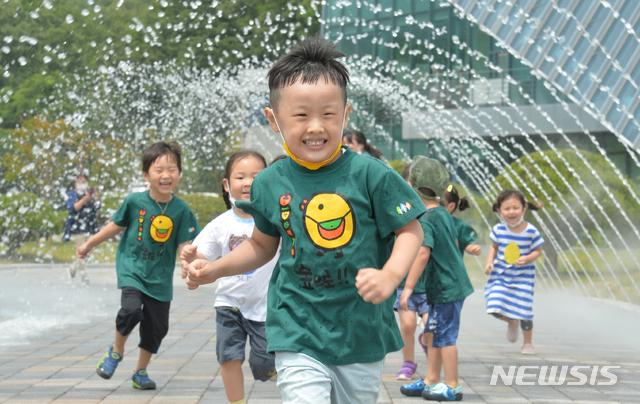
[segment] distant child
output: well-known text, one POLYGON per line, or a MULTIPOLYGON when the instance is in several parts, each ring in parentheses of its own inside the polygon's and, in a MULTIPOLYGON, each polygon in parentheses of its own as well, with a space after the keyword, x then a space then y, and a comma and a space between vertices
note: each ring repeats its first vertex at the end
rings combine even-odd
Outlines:
MULTIPOLYGON (((97 212, 102 206, 95 188, 89 188, 89 184, 87 176, 81 173, 77 175, 73 190, 69 191, 66 206, 69 212, 64 235, 62 241, 67 242, 72 236, 76 249, 86 241, 88 237, 98 232, 98 227, 97 212)), ((85 269, 86 265, 86 258, 76 258, 75 262, 68 268, 68 273, 71 280, 75 280, 76 273, 79 273, 83 284, 89 285, 89 279, 85 269)))
POLYGON ((77 249, 77 256, 83 258, 97 245, 113 237, 124 230, 116 255, 116 264, 118 288, 122 290, 121 307, 116 318, 115 342, 97 366, 97 374, 106 379, 110 379, 123 356, 125 343, 135 326, 140 323, 139 359, 132 378, 133 389, 156 389, 156 383, 149 378, 146 370, 152 355, 158 351, 161 342, 168 332, 170 303, 173 295, 173 276, 177 254, 199 233, 200 228, 193 214, 186 203, 171 193, 177 187, 181 174, 181 148, 175 143, 158 142, 148 147, 143 153, 142 162, 143 178, 151 184, 149 191, 130 194, 104 228, 77 249))
POLYGON ((445 192, 449 181, 449 175, 445 167, 438 161, 422 156, 416 156, 413 161, 409 175, 410 184, 421 198, 427 210, 426 214, 419 219, 424 232, 423 246, 407 278, 401 301, 403 307, 413 288, 423 271, 427 272, 425 288, 430 309, 429 316, 422 342, 428 346, 428 370, 425 379, 401 387, 401 393, 411 396, 420 396, 431 401, 458 401, 463 398, 462 387, 458 381, 458 354, 456 344, 459 332, 461 311, 465 298, 474 292, 456 242, 457 232, 452 216, 441 206, 440 199, 445 192), (441 371, 444 366, 444 382, 441 382, 441 371))
POLYGON ((215 261, 196 260, 190 265, 187 286, 192 289, 225 276, 236 275, 259 268, 273 258, 282 242, 281 252, 269 285, 266 328, 269 352, 275 352, 279 387, 284 403, 375 403, 379 394, 384 358, 388 352, 400 350, 402 341, 393 310, 391 297, 414 261, 423 237, 417 219, 426 211, 416 194, 398 174, 379 160, 359 155, 341 145, 342 131, 347 125, 350 106, 347 102, 348 70, 336 59, 346 56, 320 36, 312 36, 298 44, 272 67, 268 75, 271 108, 264 108, 272 129, 283 136, 285 150, 290 158, 278 161, 260 172, 251 186, 251 202, 238 201, 236 206, 253 216, 256 226, 252 236, 230 253, 215 261), (390 238, 395 234, 397 239, 393 249, 389 249, 390 238))
MULTIPOLYGON (((405 345, 402 349, 403 363, 400 369, 396 375, 396 380, 411 380, 417 368, 417 364, 415 361, 415 333, 417 325, 417 321, 416 314, 422 318, 423 324, 427 324, 429 308, 425 291, 426 273, 423 271, 410 296, 407 300, 405 309, 401 304, 401 297, 405 286, 406 276, 397 289, 397 299, 393 306, 399 317, 401 334, 405 345)), ((401 176, 408 182, 411 162, 404 167, 401 176)), ((422 332, 417 338, 426 354, 426 346, 422 344, 422 332)), ((421 248, 419 254, 426 252, 421 248)))
MULTIPOLYGON (((267 311, 267 290, 273 269, 277 261, 275 256, 269 263, 254 271, 220 279, 216 292, 215 306, 216 310, 216 352, 227 397, 230 403, 244 403, 244 376, 241 366, 244 361, 247 335, 250 339, 251 349, 249 363, 254 379, 264 381, 269 380, 275 373, 274 355, 267 353, 267 342, 265 330, 265 323, 267 311)), ((229 253, 252 235, 255 225, 252 216, 236 207, 236 201, 249 201, 251 184, 258 173, 266 167, 266 160, 257 152, 246 150, 234 154, 228 159, 222 181, 224 200, 229 210, 210 222, 190 245, 183 248, 180 257, 183 261, 183 277, 187 275, 187 264, 197 259, 206 259, 212 261, 229 253)))
POLYGON ((461 255, 464 255, 464 252, 476 256, 481 254, 481 246, 472 243, 477 239, 478 235, 472 227, 462 220, 454 216, 453 215, 456 209, 463 211, 471 206, 470 205, 466 197, 460 197, 456 188, 454 185, 450 184, 444 194, 443 199, 443 205, 445 208, 452 216, 455 224, 459 250, 461 255))
POLYGON ((523 331, 524 343, 520 353, 534 355, 535 351, 531 342, 532 338, 533 299, 535 279, 535 266, 534 261, 541 255, 544 242, 538 230, 532 225, 524 220, 524 215, 527 207, 532 210, 538 210, 542 206, 526 201, 524 196, 519 190, 507 189, 501 192, 493 206, 493 211, 498 213, 502 222, 493 227, 490 236, 492 243, 489 252, 485 269, 485 274, 490 275, 485 288, 485 297, 487 304, 487 312, 499 319, 508 322, 507 339, 514 344, 518 338, 518 320, 523 331))

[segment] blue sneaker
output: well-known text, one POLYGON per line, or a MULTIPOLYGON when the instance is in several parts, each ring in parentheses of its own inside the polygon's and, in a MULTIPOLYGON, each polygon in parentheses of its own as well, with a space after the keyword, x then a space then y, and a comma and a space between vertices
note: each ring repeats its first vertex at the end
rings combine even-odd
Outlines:
POLYGON ((156 383, 149 378, 146 369, 140 369, 132 375, 132 385, 134 389, 148 390, 149 389, 156 389, 156 383))
POLYGON ((108 353, 104 356, 97 366, 97 374, 106 379, 110 379, 115 371, 118 365, 122 359, 122 355, 112 350, 114 346, 111 346, 108 353))
POLYGON ((407 395, 405 396, 420 397, 423 391, 426 387, 422 379, 418 379, 416 382, 409 384, 402 385, 400 390, 402 394, 407 395))
POLYGON ((450 387, 443 383, 438 383, 437 385, 431 386, 423 391, 421 395, 425 400, 436 401, 461 401, 463 397, 462 390, 462 385, 455 389, 451 389, 450 387))

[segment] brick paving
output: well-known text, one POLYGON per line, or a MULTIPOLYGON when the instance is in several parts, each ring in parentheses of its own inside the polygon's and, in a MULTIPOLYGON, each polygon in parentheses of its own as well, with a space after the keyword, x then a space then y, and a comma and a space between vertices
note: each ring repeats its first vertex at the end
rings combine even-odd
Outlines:
MULTIPOLYGON (((91 268, 91 286, 73 286, 65 277, 65 269, 60 266, 21 267, 0 269, 0 328, 7 324, 11 313, 25 305, 24 296, 34 299, 54 288, 57 294, 81 296, 72 311, 95 310, 97 314, 82 323, 69 323, 49 329, 14 346, 0 346, 0 403, 55 403, 59 404, 122 403, 140 404, 183 403, 227 403, 215 355, 215 335, 214 285, 189 292, 180 279, 176 278, 169 333, 149 367, 149 374, 158 384, 157 391, 132 390, 130 378, 137 360, 137 331, 129 338, 124 359, 111 380, 104 380, 95 373, 95 367, 113 341, 115 314, 119 300, 113 267, 91 268), (103 301, 99 309, 84 300, 97 296, 103 301), (26 292, 11 294, 18 284, 27 284, 26 292)), ((640 308, 553 292, 537 293, 534 307, 536 313, 533 343, 538 355, 526 356, 519 354, 522 338, 514 345, 506 341, 506 324, 484 314, 482 291, 478 290, 465 303, 459 342, 459 372, 466 403, 640 403, 640 345, 636 342, 640 333, 640 308), (500 378, 494 387, 490 383, 494 366, 502 366, 507 372, 509 366, 620 366, 609 371, 618 377, 615 386, 597 385, 609 379, 599 374, 590 385, 591 369, 580 370, 590 380, 584 385, 568 385, 581 379, 570 375, 562 385, 541 385, 534 374, 538 368, 528 368, 524 381, 534 385, 506 385, 500 378)), ((383 381, 378 403, 409 403, 424 402, 421 398, 403 397, 399 391, 401 384, 393 378, 403 360, 399 351, 386 357, 383 381)), ((250 403, 280 403, 280 396, 275 382, 254 382, 246 362, 244 366, 246 396, 250 403)), ((426 371, 426 359, 417 343, 418 375, 426 371)), ((59 309, 52 303, 50 309, 54 312, 59 309)))

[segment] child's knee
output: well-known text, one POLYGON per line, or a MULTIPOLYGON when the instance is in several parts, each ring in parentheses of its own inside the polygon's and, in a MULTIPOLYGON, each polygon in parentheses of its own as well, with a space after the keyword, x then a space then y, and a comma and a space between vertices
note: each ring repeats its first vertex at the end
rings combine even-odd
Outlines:
POLYGON ((116 329, 124 336, 128 335, 135 327, 139 323, 144 319, 142 308, 136 308, 134 309, 130 308, 122 307, 118 312, 116 320, 116 329))
POLYGON ((276 374, 275 365, 275 359, 274 355, 266 354, 264 356, 250 355, 249 359, 249 363, 254 379, 261 381, 266 381, 276 374))
POLYGON ((521 329, 524 331, 528 331, 532 330, 533 326, 533 321, 531 320, 520 320, 521 329))

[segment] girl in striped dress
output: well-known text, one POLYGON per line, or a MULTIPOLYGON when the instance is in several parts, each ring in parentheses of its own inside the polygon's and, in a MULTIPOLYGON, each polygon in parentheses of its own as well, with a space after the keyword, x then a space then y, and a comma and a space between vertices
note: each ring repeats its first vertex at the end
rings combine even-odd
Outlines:
POLYGON ((531 342, 533 323, 533 294, 535 279, 535 266, 534 262, 541 254, 544 241, 535 227, 524 220, 524 214, 527 208, 537 210, 541 208, 541 204, 537 205, 526 201, 524 196, 519 190, 507 189, 500 193, 493 209, 503 221, 492 228, 490 236, 492 243, 489 252, 485 269, 485 274, 490 275, 485 290, 485 297, 487 304, 487 312, 495 317, 508 323, 507 339, 511 342, 516 342, 518 337, 518 321, 523 331, 524 341, 521 354, 536 354, 531 342))

